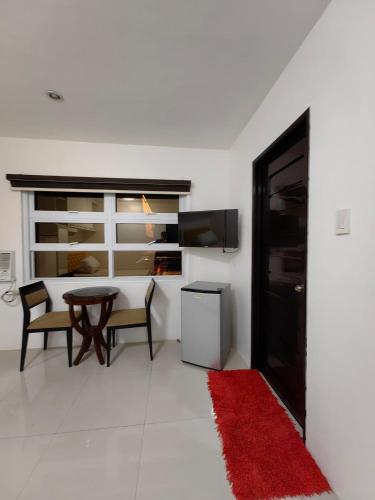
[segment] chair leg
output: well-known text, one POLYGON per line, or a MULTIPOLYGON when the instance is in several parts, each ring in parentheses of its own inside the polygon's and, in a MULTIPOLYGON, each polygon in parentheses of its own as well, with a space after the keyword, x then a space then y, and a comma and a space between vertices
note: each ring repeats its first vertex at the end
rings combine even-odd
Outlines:
POLYGON ((151 319, 150 317, 147 321, 147 329, 148 341, 149 345, 150 357, 151 361, 153 360, 153 356, 152 337, 152 332, 151 323, 151 319))
POLYGON ((44 350, 47 350, 48 342, 48 332, 44 332, 44 350))
POLYGON ((72 328, 70 328, 66 330, 67 345, 68 357, 68 363, 69 367, 72 367, 72 328))
POLYGON ((28 341, 28 337, 29 333, 27 330, 23 330, 22 339, 21 353, 20 368, 21 373, 24 369, 24 367, 26 355, 28 341))
POLYGON ((112 330, 112 346, 115 347, 116 347, 117 342, 116 341, 116 330, 112 330))
POLYGON ((110 359, 111 347, 111 343, 114 333, 115 335, 115 330, 113 330, 109 328, 107 328, 107 367, 111 366, 110 365, 110 359))

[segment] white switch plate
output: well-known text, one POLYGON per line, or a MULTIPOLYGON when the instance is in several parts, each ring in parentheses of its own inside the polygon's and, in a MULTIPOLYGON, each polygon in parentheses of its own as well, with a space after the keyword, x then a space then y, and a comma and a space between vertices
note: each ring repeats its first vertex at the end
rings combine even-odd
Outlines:
POLYGON ((350 209, 341 209, 336 211, 336 235, 339 235, 350 234, 350 209))

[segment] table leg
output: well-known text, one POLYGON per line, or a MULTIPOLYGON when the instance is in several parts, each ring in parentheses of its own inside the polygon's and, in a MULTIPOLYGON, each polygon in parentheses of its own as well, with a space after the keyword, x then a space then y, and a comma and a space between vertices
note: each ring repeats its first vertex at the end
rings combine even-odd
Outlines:
POLYGON ((81 309, 82 309, 82 324, 85 329, 87 329, 91 327, 91 325, 87 309, 87 306, 83 305, 81 309))
POLYGON ((103 349, 107 349, 107 344, 105 340, 102 331, 98 336, 100 340, 101 345, 105 348, 103 349))
POLYGON ((74 361, 74 365, 77 366, 80 362, 85 353, 87 352, 90 347, 92 340, 92 336, 84 336, 82 342, 80 350, 77 356, 74 361))
POLYGON ((113 301, 113 297, 106 301, 102 300, 101 306, 101 310, 100 317, 97 327, 92 327, 92 332, 94 339, 94 343, 96 354, 98 358, 100 364, 104 364, 104 359, 101 347, 103 346, 107 350, 107 345, 104 339, 102 332, 107 322, 112 310, 113 301))
POLYGON ((102 351, 102 346, 107 350, 107 345, 104 339, 102 332, 108 320, 112 310, 113 301, 115 296, 108 298, 103 298, 101 302, 101 309, 99 323, 95 326, 91 324, 86 305, 82 305, 82 310, 81 325, 74 314, 74 304, 69 302, 69 312, 72 325, 83 337, 83 338, 80 350, 74 361, 74 365, 78 365, 89 348, 93 340, 94 343, 95 351, 100 364, 104 364, 104 359, 102 351))
POLYGON ((101 341, 100 336, 102 336, 102 334, 98 335, 95 335, 94 338, 94 343, 96 354, 100 364, 103 365, 105 362, 102 351, 101 346, 101 341))

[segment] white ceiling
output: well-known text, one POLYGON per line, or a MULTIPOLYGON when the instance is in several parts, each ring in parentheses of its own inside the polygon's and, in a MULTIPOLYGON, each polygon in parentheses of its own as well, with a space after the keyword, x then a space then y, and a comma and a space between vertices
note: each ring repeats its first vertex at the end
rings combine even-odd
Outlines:
POLYGON ((228 148, 259 105, 285 66, 328 4, 330 0, 0 0, 0 136, 51 138, 101 142, 213 148, 228 148), (45 89, 56 89, 65 96, 64 103, 55 103, 45 96, 45 89))

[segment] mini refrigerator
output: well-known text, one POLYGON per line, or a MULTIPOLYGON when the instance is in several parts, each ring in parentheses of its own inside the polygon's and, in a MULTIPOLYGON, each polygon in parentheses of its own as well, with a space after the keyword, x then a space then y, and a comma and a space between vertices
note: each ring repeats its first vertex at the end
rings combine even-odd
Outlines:
POLYGON ((230 349, 231 326, 230 309, 230 284, 224 283, 197 281, 185 286, 181 290, 181 359, 185 362, 217 370, 223 369, 230 349))

